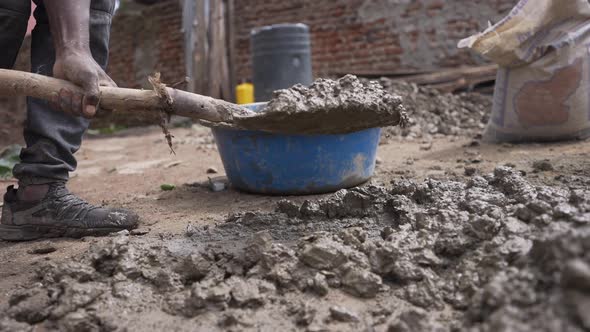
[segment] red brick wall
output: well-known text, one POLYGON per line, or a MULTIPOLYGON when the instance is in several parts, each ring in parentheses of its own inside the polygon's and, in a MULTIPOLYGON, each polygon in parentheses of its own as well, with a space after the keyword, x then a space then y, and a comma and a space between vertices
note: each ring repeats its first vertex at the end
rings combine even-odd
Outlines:
MULTIPOLYGON (((483 29, 489 20, 495 22, 505 15, 515 4, 516 0, 273 0, 235 0, 236 12, 235 20, 236 32, 236 73, 238 79, 251 78, 250 43, 250 32, 252 28, 265 25, 289 22, 303 22, 311 27, 313 67, 316 76, 350 73, 380 73, 385 74, 427 71, 437 68, 482 63, 481 59, 468 52, 455 48, 458 40, 483 29)), ((185 72, 181 26, 181 9, 177 0, 168 0, 152 6, 144 7, 125 2, 113 23, 109 72, 118 85, 130 87, 148 87, 146 76, 155 71, 161 71, 165 82, 172 83, 183 79, 185 72)))
POLYGON ((236 2, 237 56, 237 79, 251 77, 251 72, 249 32, 252 28, 271 24, 301 22, 310 25, 312 40, 312 55, 314 74, 320 76, 347 73, 399 73, 423 71, 436 68, 481 63, 479 59, 467 52, 456 50, 457 41, 486 27, 488 20, 498 20, 516 4, 516 0, 334 0, 327 1, 314 0, 241 0, 236 2))
MULTIPOLYGON (((348 73, 398 73, 419 71, 482 62, 466 51, 456 50, 456 44, 458 40, 484 28, 488 20, 496 21, 511 9, 517 0, 234 0, 236 5, 236 73, 238 79, 251 78, 249 33, 252 28, 276 23, 303 22, 311 27, 314 74, 320 76, 348 73)), ((148 88, 147 75, 160 70, 166 83, 176 83, 185 77, 183 46, 183 35, 181 29, 182 12, 178 0, 168 0, 152 6, 141 6, 125 0, 113 21, 111 37, 110 60, 108 72, 118 85, 123 87, 148 88)), ((112 122, 128 125, 155 123, 155 118, 143 114, 121 115, 116 114, 110 118, 93 122, 95 127, 100 127, 112 122)), ((18 108, 18 114, 24 114, 21 104, 6 106, 6 102, 0 102, 0 113, 18 108)))
MULTIPOLYGON (((182 19, 181 9, 177 0, 168 0, 152 6, 141 6, 129 1, 124 2, 114 18, 111 30, 110 57, 107 71, 111 78, 121 87, 152 89, 146 77, 156 72, 160 72, 164 83, 171 84, 184 80, 185 74, 183 36, 181 29, 182 19)), ((148 112, 144 113, 136 111, 132 113, 113 113, 107 117, 94 120, 92 126, 97 128, 107 126, 111 123, 128 126, 156 124, 159 118, 157 114, 148 112)))
POLYGON ((150 87, 146 77, 156 71, 161 72, 164 82, 173 83, 180 81, 185 77, 183 38, 181 27, 182 13, 177 0, 168 0, 152 6, 139 6, 128 1, 123 4, 113 21, 111 33, 110 56, 108 72, 115 82, 121 86, 135 88, 150 87))

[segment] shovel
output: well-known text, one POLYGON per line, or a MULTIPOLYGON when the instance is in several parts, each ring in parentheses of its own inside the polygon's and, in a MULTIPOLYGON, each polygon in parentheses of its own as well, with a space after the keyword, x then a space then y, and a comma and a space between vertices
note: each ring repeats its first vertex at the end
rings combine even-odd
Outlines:
MULTIPOLYGON (((233 116, 241 116, 254 115, 255 113, 247 109, 225 101, 166 87, 161 83, 155 90, 144 90, 113 87, 100 87, 101 94, 100 99, 100 108, 112 110, 128 111, 139 110, 158 111, 166 109, 173 114, 200 120, 204 120, 215 123, 220 122, 233 123, 233 116)), ((57 95, 62 88, 75 92, 83 93, 79 87, 67 81, 32 73, 12 70, 0 69, 0 96, 28 96, 50 101, 53 95, 57 95)))
MULTIPOLYGON (((283 111, 256 112, 229 102, 168 87, 159 81, 159 75, 149 78, 155 90, 145 90, 114 87, 101 87, 100 108, 121 111, 131 111, 136 110, 160 112, 163 110, 167 113, 190 118, 210 127, 219 126, 239 129, 254 130, 286 134, 341 134, 376 127, 400 124, 404 120, 403 115, 397 112, 361 112, 358 105, 354 104, 350 107, 333 106, 315 112, 283 111)), ((49 101, 62 89, 83 93, 79 87, 70 82, 37 74, 12 70, 0 69, 0 96, 29 96, 49 101)))

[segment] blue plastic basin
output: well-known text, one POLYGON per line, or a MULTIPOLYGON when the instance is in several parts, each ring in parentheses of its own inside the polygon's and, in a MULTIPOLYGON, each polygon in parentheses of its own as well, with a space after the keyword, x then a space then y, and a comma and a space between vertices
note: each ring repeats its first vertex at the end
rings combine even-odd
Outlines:
MULTIPOLYGON (((313 194, 330 192, 359 185, 370 179, 374 172, 377 148, 380 140, 381 128, 374 128, 343 135, 288 135, 222 128, 212 128, 213 133, 228 178, 234 188, 253 193, 291 195, 313 194)), ((253 110, 260 109, 265 103, 244 105, 253 110)))

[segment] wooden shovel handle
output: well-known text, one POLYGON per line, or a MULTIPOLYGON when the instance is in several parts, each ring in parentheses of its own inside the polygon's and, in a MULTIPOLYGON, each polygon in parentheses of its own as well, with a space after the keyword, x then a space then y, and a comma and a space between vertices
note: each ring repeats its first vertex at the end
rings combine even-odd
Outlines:
MULTIPOLYGON (((56 94, 62 89, 81 92, 79 87, 67 81, 32 73, 12 70, 0 69, 0 96, 29 96, 49 101, 56 94)), ((168 94, 173 98, 172 113, 177 115, 214 122, 232 122, 233 115, 245 114, 245 109, 237 105, 224 101, 167 87, 168 94)), ((162 109, 164 104, 160 97, 153 90, 144 90, 113 87, 100 87, 101 94, 100 99, 100 107, 120 111, 149 110, 156 111, 162 109)))

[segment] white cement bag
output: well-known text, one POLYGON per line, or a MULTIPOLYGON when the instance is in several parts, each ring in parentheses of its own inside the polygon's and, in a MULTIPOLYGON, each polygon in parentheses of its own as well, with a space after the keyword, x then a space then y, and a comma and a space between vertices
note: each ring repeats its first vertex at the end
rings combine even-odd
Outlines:
POLYGON ((470 48, 500 65, 497 77, 492 114, 484 135, 486 141, 505 142, 554 141, 590 137, 590 5, 588 0, 521 0, 506 18, 483 32, 459 42, 459 48, 470 48))

